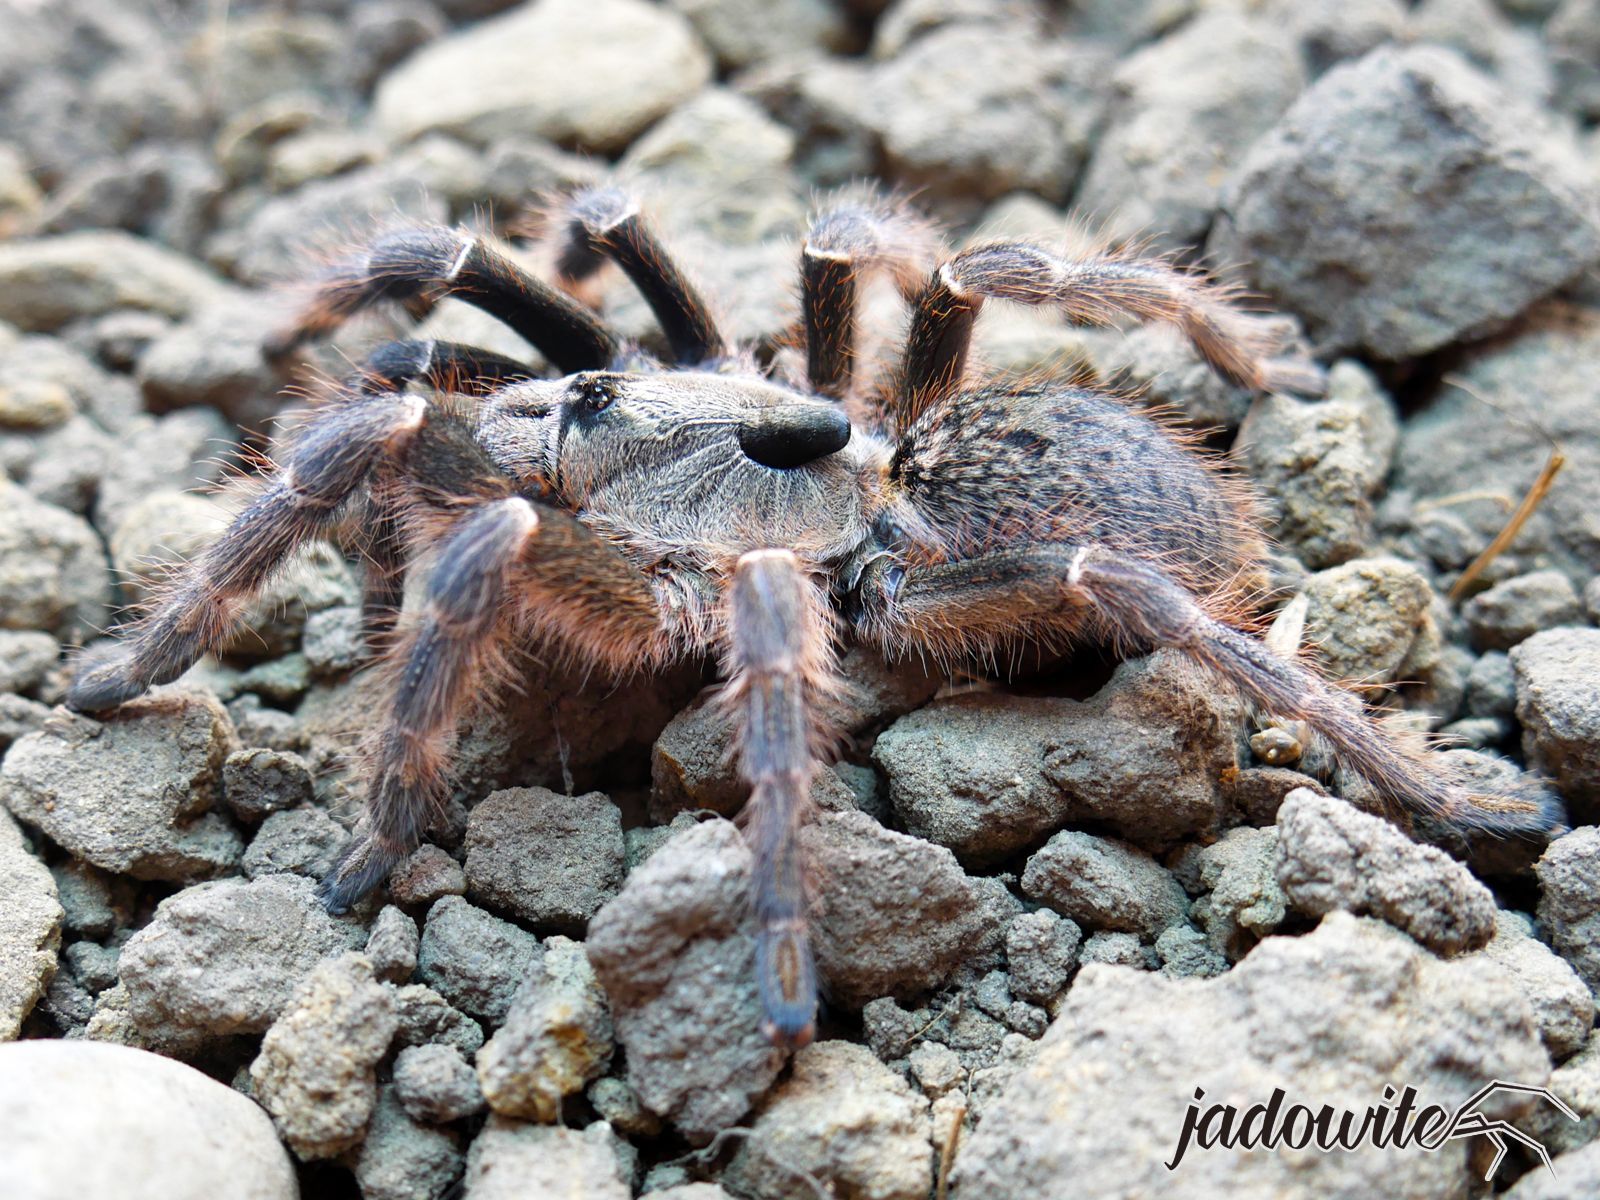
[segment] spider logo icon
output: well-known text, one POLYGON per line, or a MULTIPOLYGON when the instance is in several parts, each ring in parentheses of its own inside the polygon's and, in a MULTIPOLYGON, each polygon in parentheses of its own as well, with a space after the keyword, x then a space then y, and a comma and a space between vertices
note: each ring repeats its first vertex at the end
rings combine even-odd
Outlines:
POLYGON ((1436 1140, 1419 1137, 1418 1144, 1424 1149, 1432 1151, 1452 1140, 1484 1135, 1497 1151, 1484 1176, 1486 1181, 1492 1180, 1507 1153, 1508 1141, 1514 1141, 1528 1148, 1554 1176, 1555 1171, 1548 1152, 1542 1143, 1504 1120, 1492 1120, 1477 1110, 1478 1105, 1498 1092, 1522 1093, 1541 1098, 1551 1104, 1572 1121, 1579 1121, 1579 1115, 1547 1088, 1494 1080, 1482 1088, 1457 1109, 1442 1132, 1436 1135, 1436 1140))

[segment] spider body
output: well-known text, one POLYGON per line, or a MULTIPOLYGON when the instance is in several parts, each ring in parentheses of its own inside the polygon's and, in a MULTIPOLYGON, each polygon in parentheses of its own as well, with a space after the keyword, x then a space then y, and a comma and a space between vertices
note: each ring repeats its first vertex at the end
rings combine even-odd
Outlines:
POLYGON ((1357 701, 1241 631, 1260 584, 1259 545, 1244 492, 1178 434, 1118 399, 1063 380, 986 381, 967 364, 974 315, 987 298, 1055 306, 1074 321, 1104 321, 1120 314, 1175 322, 1219 372, 1254 387, 1316 388, 1313 368, 1272 358, 1275 336, 1203 280, 1163 264, 1103 256, 1069 261, 1020 243, 981 247, 937 263, 920 226, 897 207, 869 198, 844 199, 817 218, 801 258, 806 376, 777 380, 723 339, 709 310, 623 194, 601 189, 572 198, 561 219, 559 273, 577 284, 609 260, 627 272, 655 311, 671 354, 665 363, 618 341, 591 312, 464 232, 429 228, 389 235, 329 274, 283 349, 380 300, 419 306, 451 294, 491 312, 536 344, 561 377, 538 379, 527 365, 467 346, 410 341, 388 344, 292 437, 260 493, 121 645, 82 664, 68 702, 86 711, 110 707, 176 676, 222 641, 246 600, 303 541, 349 529, 368 563, 365 609, 389 668, 388 696, 367 755, 367 813, 322 894, 338 910, 378 885, 426 834, 447 794, 453 732, 515 647, 531 639, 615 675, 710 651, 720 656, 740 734, 764 1027, 776 1042, 802 1045, 812 1034, 817 990, 806 933, 807 885, 799 842, 812 775, 831 738, 820 714, 837 688, 836 645, 842 637, 943 662, 996 657, 1022 642, 1059 646, 1091 637, 1136 650, 1175 646, 1271 713, 1304 721, 1391 801, 1473 831, 1540 835, 1560 825, 1560 805, 1534 784, 1506 795, 1477 795, 1363 713, 1357 701), (856 290, 870 270, 891 272, 913 309, 904 353, 893 381, 875 389, 856 376, 856 290), (395 625, 407 562, 434 551, 417 610, 395 625))

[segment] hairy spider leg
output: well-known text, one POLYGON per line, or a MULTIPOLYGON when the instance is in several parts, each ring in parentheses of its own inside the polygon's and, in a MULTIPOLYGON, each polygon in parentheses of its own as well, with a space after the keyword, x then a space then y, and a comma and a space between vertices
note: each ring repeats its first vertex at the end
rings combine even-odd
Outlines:
POLYGON ((807 927, 808 884, 799 834, 811 811, 810 786, 825 735, 818 716, 822 700, 836 689, 828 611, 820 594, 804 576, 793 553, 782 549, 746 553, 738 562, 728 594, 728 698, 740 714, 740 771, 752 793, 741 815, 755 859, 752 900, 757 924, 757 972, 764 1033, 777 1045, 799 1048, 813 1039, 817 1003, 817 980, 807 927))
POLYGON ((908 300, 927 275, 934 259, 934 238, 925 225, 902 206, 878 196, 847 193, 823 207, 812 221, 800 258, 802 303, 808 379, 814 392, 835 399, 846 399, 854 385, 857 353, 859 288, 863 278, 875 271, 888 271, 908 300))
POLYGON ((1319 371, 1292 360, 1272 358, 1282 340, 1274 323, 1232 307, 1230 294, 1196 275, 1160 262, 1131 260, 1108 255, 1069 260, 1026 243, 1003 243, 964 250, 937 268, 917 300, 905 349, 897 400, 901 424, 907 424, 963 386, 976 314, 986 297, 1030 305, 1058 307, 1072 323, 1106 325, 1120 316, 1174 323, 1208 363, 1228 380, 1247 388, 1320 394, 1326 387, 1319 371))
POLYGON ((614 188, 589 188, 576 193, 566 203, 562 218, 556 270, 562 279, 575 284, 591 278, 608 259, 618 265, 648 303, 667 339, 675 364, 694 366, 729 356, 731 345, 719 329, 707 302, 666 251, 641 214, 637 202, 625 192, 614 188))
POLYGON ((247 603, 289 555, 312 538, 329 533, 352 496, 385 459, 403 452, 425 422, 428 406, 422 398, 386 395, 363 398, 321 410, 299 433, 288 449, 282 466, 159 602, 109 654, 86 656, 66 697, 68 706, 85 712, 107 709, 178 677, 204 653, 218 649, 238 624, 247 603))
POLYGON ((509 678, 508 658, 530 629, 620 675, 641 661, 658 663, 669 650, 659 607, 647 580, 608 544, 568 514, 513 495, 477 501, 454 519, 424 589, 420 611, 403 625, 389 661, 389 698, 380 728, 371 744, 366 775, 370 781, 365 811, 351 843, 319 889, 329 911, 342 912, 383 881, 436 822, 448 797, 450 752, 460 724, 475 698, 485 691, 485 678, 509 678))
MULTIPOLYGON (((398 340, 380 346, 346 382, 345 394, 359 396, 404 392, 408 384, 418 380, 437 392, 480 396, 503 384, 532 376, 529 365, 485 349, 445 341, 427 340, 398 340)), ((375 648, 392 629, 403 600, 407 555, 404 490, 392 470, 376 472, 369 491, 369 511, 351 547, 364 559, 363 600, 363 634, 368 647, 375 648)))
POLYGON ((937 646, 958 629, 964 639, 1004 640, 1023 628, 1041 628, 1053 620, 1085 624, 1127 650, 1174 647, 1235 686, 1245 697, 1269 711, 1303 721, 1330 744, 1340 761, 1410 813, 1429 816, 1466 833, 1481 832, 1497 836, 1544 835, 1560 828, 1565 818, 1559 800, 1534 783, 1504 794, 1485 794, 1448 775, 1447 763, 1419 746, 1409 746, 1364 712, 1359 700, 1297 663, 1277 656, 1260 641, 1213 618, 1159 565, 1100 546, 1043 543, 944 564, 905 570, 884 559, 870 565, 863 577, 860 623, 879 644, 937 646))
POLYGON ((532 344, 563 374, 608 367, 618 355, 617 340, 594 314, 552 286, 542 282, 487 245, 481 236, 461 230, 433 226, 390 232, 327 271, 297 321, 268 345, 268 354, 281 357, 313 337, 330 332, 359 311, 385 301, 424 307, 445 297, 455 297, 497 318, 532 344))

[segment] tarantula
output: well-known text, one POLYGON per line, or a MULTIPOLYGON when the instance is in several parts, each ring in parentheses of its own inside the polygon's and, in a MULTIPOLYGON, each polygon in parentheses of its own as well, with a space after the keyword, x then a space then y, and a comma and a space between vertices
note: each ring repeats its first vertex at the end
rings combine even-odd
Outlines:
POLYGON ((1315 368, 1277 354, 1275 329, 1199 276, 1164 263, 1105 254, 1069 259, 1020 242, 986 245, 937 260, 920 224, 899 205, 859 194, 822 208, 800 253, 805 380, 783 383, 721 333, 711 311, 621 191, 593 188, 569 199, 556 226, 557 271, 569 289, 613 262, 643 294, 665 334, 666 362, 617 339, 585 305, 522 270, 478 235, 442 227, 385 234, 329 273, 279 348, 293 347, 381 300, 418 307, 451 295, 490 313, 534 344, 561 375, 542 379, 526 364, 470 346, 407 339, 387 344, 290 439, 261 491, 121 644, 81 665, 68 700, 76 710, 106 710, 178 675, 224 640, 248 599, 297 546, 333 531, 361 498, 366 620, 374 637, 395 625, 408 559, 434 552, 418 609, 382 638, 393 676, 367 766, 368 804, 349 848, 321 887, 326 905, 340 911, 383 881, 441 813, 455 728, 515 645, 537 638, 615 675, 715 650, 739 721, 764 1031, 777 1044, 803 1045, 813 1033, 818 990, 807 935, 807 881, 799 843, 812 774, 829 740, 820 715, 836 687, 836 641, 844 634, 894 657, 915 651, 944 664, 1030 642, 1058 647, 1090 637, 1136 651, 1175 646, 1269 712, 1303 721, 1384 796, 1461 828, 1502 835, 1548 833, 1562 820, 1559 802, 1532 784, 1515 794, 1476 795, 1438 759, 1397 740, 1352 697, 1238 628, 1255 600, 1262 545, 1241 490, 1173 429, 1113 396, 1060 380, 983 379, 968 367, 974 317, 989 298, 1056 307, 1070 321, 1103 323, 1122 315, 1174 323, 1222 376, 1252 388, 1316 389, 1315 368), (902 359, 889 382, 869 385, 859 368, 857 291, 872 271, 888 271, 912 308, 902 359))

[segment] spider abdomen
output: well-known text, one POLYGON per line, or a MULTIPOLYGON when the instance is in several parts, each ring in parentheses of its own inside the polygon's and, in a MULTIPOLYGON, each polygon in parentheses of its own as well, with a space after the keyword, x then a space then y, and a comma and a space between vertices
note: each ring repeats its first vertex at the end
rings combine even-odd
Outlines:
POLYGON ((906 431, 890 469, 891 484, 934 533, 942 553, 965 556, 1034 543, 1097 544, 1164 564, 1202 596, 1226 603, 1259 574, 1260 541, 1251 521, 1249 496, 1213 462, 1195 452, 1183 435, 1113 397, 1075 386, 1010 384, 960 394, 924 415, 906 431))

